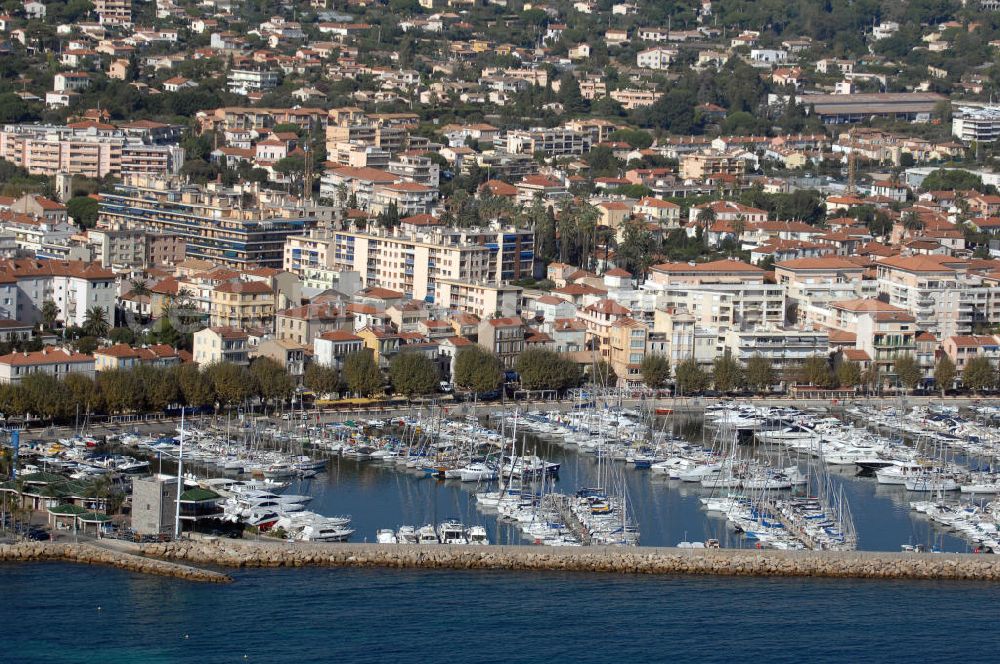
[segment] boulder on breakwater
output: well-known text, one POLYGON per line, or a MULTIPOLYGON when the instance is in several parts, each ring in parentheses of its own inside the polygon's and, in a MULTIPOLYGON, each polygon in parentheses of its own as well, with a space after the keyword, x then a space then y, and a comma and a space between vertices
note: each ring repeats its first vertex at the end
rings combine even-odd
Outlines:
POLYGON ((183 541, 142 545, 139 549, 144 556, 199 565, 210 565, 234 568, 261 568, 315 566, 383 568, 567 571, 639 574, 664 574, 899 579, 934 579, 1000 581, 1000 556, 964 554, 940 554, 751 550, 695 550, 660 548, 639 548, 631 549, 591 547, 557 549, 533 546, 489 546, 342 544, 318 544, 220 540, 215 542, 183 541))
POLYGON ((227 574, 198 568, 166 560, 148 558, 123 551, 87 543, 25 542, 11 545, 0 545, 0 563, 11 562, 31 562, 56 561, 109 566, 133 572, 180 578, 193 581, 223 583, 233 580, 227 574))

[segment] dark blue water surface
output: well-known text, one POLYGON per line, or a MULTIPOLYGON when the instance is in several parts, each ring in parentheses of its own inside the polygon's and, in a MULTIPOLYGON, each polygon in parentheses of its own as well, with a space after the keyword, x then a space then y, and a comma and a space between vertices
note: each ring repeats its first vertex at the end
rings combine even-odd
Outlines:
MULTIPOLYGON (((287 492, 315 496, 309 508, 325 515, 349 514, 357 532, 352 541, 374 541, 377 530, 407 524, 417 526, 453 517, 468 525, 485 525, 493 543, 526 543, 512 527, 498 522, 494 514, 477 512, 475 494, 479 486, 454 480, 441 481, 391 465, 335 457, 330 460, 326 472, 310 480, 295 483, 287 492)), ((631 513, 641 532, 640 543, 649 546, 673 546, 682 541, 719 539, 726 548, 748 546, 720 517, 710 517, 701 508, 700 499, 713 493, 697 484, 672 481, 631 466, 615 465, 627 485, 631 513)), ((843 486, 858 534, 858 548, 864 550, 899 551, 902 544, 921 544, 952 552, 966 552, 971 549, 965 541, 937 529, 925 518, 910 509, 909 501, 927 499, 926 494, 909 493, 901 486, 878 485, 874 478, 860 478, 852 468, 831 470, 835 487, 843 486)), ((598 484, 598 463, 593 456, 532 438, 539 455, 562 464, 555 490, 567 493, 598 484)))
POLYGON ((994 623, 1000 586, 966 583, 682 577, 644 577, 576 574, 312 569, 239 571, 232 585, 204 585, 113 570, 56 564, 0 566, 0 621, 5 627, 0 643, 0 661, 9 664, 285 662, 554 662, 859 661, 894 662, 994 660, 1000 639, 994 623))

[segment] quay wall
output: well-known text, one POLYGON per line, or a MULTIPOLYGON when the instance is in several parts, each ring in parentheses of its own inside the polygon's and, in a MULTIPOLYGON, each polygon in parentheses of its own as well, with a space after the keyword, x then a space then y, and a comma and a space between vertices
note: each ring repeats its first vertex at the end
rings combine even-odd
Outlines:
POLYGON ((213 542, 176 542, 141 545, 142 553, 146 556, 196 565, 209 565, 232 568, 264 568, 313 566, 369 568, 564 571, 631 574, 753 576, 1000 581, 1000 556, 984 554, 951 554, 701 549, 643 548, 630 549, 591 547, 487 546, 345 544, 318 544, 220 540, 213 542))
POLYGON ((85 543, 26 542, 9 545, 0 545, 0 564, 14 562, 51 562, 55 561, 107 566, 138 573, 168 576, 199 582, 225 583, 232 580, 228 575, 166 560, 148 558, 128 552, 85 543))

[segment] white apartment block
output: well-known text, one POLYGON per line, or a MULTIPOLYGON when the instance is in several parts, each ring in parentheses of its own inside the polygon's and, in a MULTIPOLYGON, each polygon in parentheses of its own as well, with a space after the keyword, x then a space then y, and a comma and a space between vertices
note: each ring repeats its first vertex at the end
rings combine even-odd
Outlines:
POLYGON ((19 384, 23 378, 32 374, 46 374, 61 379, 72 373, 80 373, 90 378, 95 377, 95 360, 93 356, 80 354, 69 350, 47 347, 41 351, 20 353, 16 352, 0 357, 0 384, 19 384))
POLYGON ((960 108, 953 116, 952 125, 952 134, 966 143, 976 142, 981 143, 995 142, 1000 136, 1000 106, 988 106, 979 108, 965 107, 960 108))
POLYGON ((185 154, 183 148, 173 145, 151 145, 119 128, 103 129, 92 126, 82 128, 48 125, 5 125, 0 132, 0 157, 36 175, 54 175, 59 172, 96 178, 137 174, 171 175, 179 173, 185 154))
POLYGON ((280 72, 266 69, 231 69, 227 77, 229 92, 245 96, 252 92, 261 92, 276 88, 280 82, 280 72))
POLYGON ((530 154, 542 153, 547 157, 569 155, 581 155, 589 152, 592 143, 590 135, 578 131, 561 128, 555 128, 549 129, 539 128, 528 130, 516 130, 508 132, 506 139, 506 148, 508 152, 515 154, 530 154))
POLYGON ((821 331, 805 329, 786 329, 775 326, 756 330, 728 330, 724 336, 724 350, 744 365, 753 357, 758 355, 768 359, 779 376, 800 366, 806 359, 816 356, 826 357, 829 352, 829 336, 826 330, 821 331))
POLYGON ((655 47, 638 52, 636 59, 636 63, 638 67, 647 69, 660 70, 667 70, 679 54, 676 49, 670 49, 659 47, 655 47))
POLYGON ((472 284, 490 284, 517 279, 532 274, 534 258, 534 234, 528 230, 499 229, 440 229, 410 233, 375 233, 316 229, 309 234, 289 237, 285 244, 284 269, 295 274, 303 274, 315 270, 359 273, 363 287, 378 286, 402 292, 413 298, 433 302, 439 302, 438 286, 444 281, 472 284))
POLYGON ((479 284, 454 280, 440 279, 436 290, 438 297, 436 303, 443 308, 459 310, 474 314, 481 319, 485 319, 492 315, 503 317, 519 317, 521 313, 521 299, 523 288, 511 285, 479 284))
POLYGON ((782 325, 785 321, 785 289, 781 286, 759 282, 691 285, 668 287, 646 282, 642 287, 657 294, 657 311, 664 309, 681 309, 687 311, 693 316, 695 324, 700 327, 724 330, 732 329, 741 330, 773 325, 782 325))
POLYGON ((2 307, 13 307, 13 314, 9 317, 22 322, 35 324, 42 321, 41 311, 45 301, 53 301, 58 309, 57 319, 68 326, 83 326, 88 310, 95 307, 103 310, 109 322, 114 320, 117 292, 115 274, 96 263, 76 261, 33 259, 13 259, 0 262, 0 278, 3 282, 16 285, 16 295, 8 298, 6 289, 0 290, 0 304, 11 299, 11 304, 3 304, 2 307))

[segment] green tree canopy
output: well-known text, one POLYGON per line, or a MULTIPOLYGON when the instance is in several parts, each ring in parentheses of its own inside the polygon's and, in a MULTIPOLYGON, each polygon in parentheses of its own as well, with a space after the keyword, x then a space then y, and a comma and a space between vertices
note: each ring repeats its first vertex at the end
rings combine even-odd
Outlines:
POLYGON ((861 384, 862 372, 859 364, 853 361, 845 360, 837 367, 836 376, 839 386, 843 388, 856 388, 861 384))
POLYGON ((221 403, 225 405, 240 404, 252 394, 255 386, 253 377, 246 367, 230 363, 220 362, 208 365, 204 370, 204 374, 210 381, 217 399, 221 403))
POLYGON ((995 387, 997 383, 997 378, 992 365, 988 357, 980 356, 971 359, 967 362, 963 372, 962 378, 963 384, 966 388, 976 393, 991 389, 995 387))
POLYGON ((82 328, 85 334, 99 338, 106 337, 110 330, 110 325, 107 312, 101 307, 97 306, 93 306, 86 310, 84 322, 82 328))
POLYGON ((770 390, 770 388, 778 382, 777 376, 772 364, 771 360, 759 354, 756 354, 747 361, 747 366, 745 371, 746 383, 749 389, 759 393, 770 390))
POLYGON ((97 200, 88 196, 79 196, 70 199, 66 205, 67 213, 79 227, 84 229, 93 228, 96 224, 98 217, 98 211, 99 205, 97 200))
POLYGON ((665 355, 652 353, 646 354, 640 367, 640 369, 645 385, 651 389, 661 389, 666 386, 670 378, 670 364, 669 360, 665 355))
POLYGON ((523 388, 529 390, 562 390, 578 386, 581 379, 581 371, 579 365, 551 350, 536 348, 532 348, 523 352, 519 358, 516 367, 523 388))
POLYGON ((440 380, 440 375, 437 367, 431 359, 419 352, 401 352, 393 358, 390 367, 390 379, 395 391, 405 395, 410 398, 432 394, 436 389, 440 380))
POLYGON ((267 402, 284 401, 290 399, 294 393, 294 381, 284 367, 270 357, 256 357, 250 367, 250 373, 253 379, 253 386, 258 396, 267 402))
POLYGON ((957 370, 954 363, 947 355, 943 355, 937 364, 934 371, 934 378, 936 386, 941 392, 943 397, 947 389, 953 388, 957 375, 957 370))
POLYGON ((804 384, 809 385, 828 388, 833 386, 835 381, 831 371, 829 361, 826 357, 818 356, 808 357, 802 364, 799 373, 799 378, 804 384))
POLYGON ((335 368, 323 366, 313 362, 306 368, 303 380, 305 387, 312 391, 318 396, 330 394, 338 390, 340 383, 340 376, 335 368))
POLYGON ((912 354, 905 354, 898 357, 894 360, 894 370, 898 377, 901 384, 910 392, 919 385, 923 375, 920 367, 915 358, 912 354))
POLYGON ((713 371, 712 373, 715 389, 722 392, 731 392, 740 388, 744 382, 744 377, 742 368, 737 360, 727 353, 716 358, 713 362, 713 371))
POLYGON ((375 394, 383 387, 383 376, 370 351, 362 350, 345 357, 343 375, 348 388, 352 392, 366 397, 375 394))
POLYGON ((698 365, 697 361, 693 358, 688 358, 678 364, 675 370, 675 377, 676 391, 678 395, 688 395, 694 393, 701 392, 707 389, 711 381, 711 376, 698 365))
POLYGON ((499 388, 503 380, 502 363, 497 356, 480 346, 474 345, 462 349, 458 353, 455 360, 454 381, 456 386, 478 394, 490 392, 499 388))

